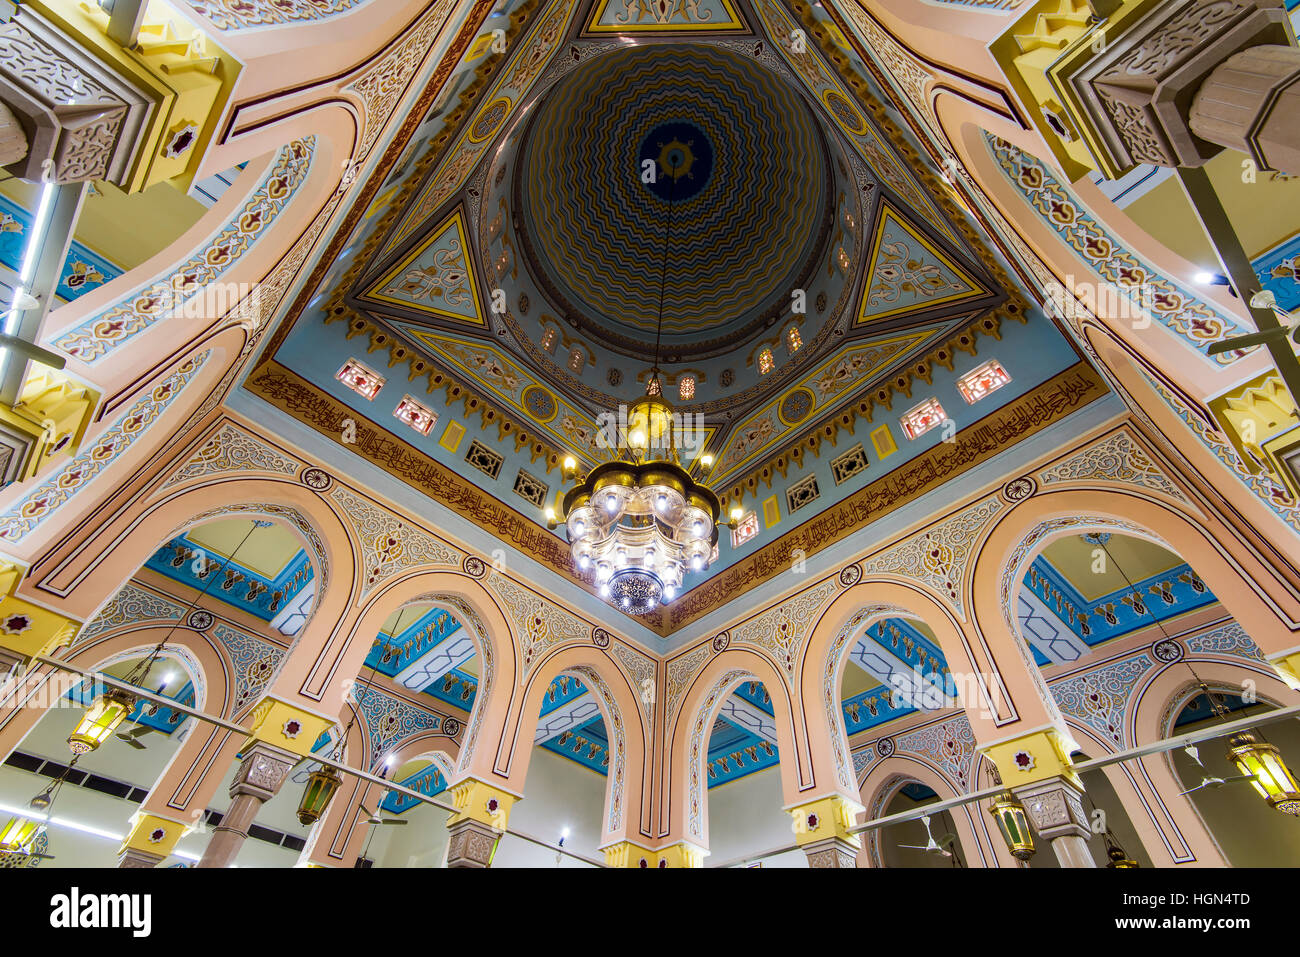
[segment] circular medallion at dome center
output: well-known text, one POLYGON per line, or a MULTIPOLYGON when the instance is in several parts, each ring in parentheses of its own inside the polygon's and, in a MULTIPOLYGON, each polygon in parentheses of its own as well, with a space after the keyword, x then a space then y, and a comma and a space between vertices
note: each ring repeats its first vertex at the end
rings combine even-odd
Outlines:
POLYGON ((753 337, 790 302, 791 290, 808 282, 824 238, 830 191, 824 141, 816 120, 792 85, 748 58, 712 47, 675 45, 627 48, 592 60, 558 82, 536 107, 516 169, 521 245, 530 269, 558 311, 610 348, 644 359, 655 341, 666 226, 671 212, 663 317, 663 352, 671 362, 716 354, 753 337))

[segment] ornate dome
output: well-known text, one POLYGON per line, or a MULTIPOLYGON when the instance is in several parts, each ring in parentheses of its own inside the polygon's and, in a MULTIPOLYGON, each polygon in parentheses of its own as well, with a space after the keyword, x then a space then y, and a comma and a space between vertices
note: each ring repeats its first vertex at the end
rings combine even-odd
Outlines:
POLYGON ((536 108, 518 157, 516 224, 534 278, 564 318, 613 350, 644 359, 654 343, 665 227, 672 199, 672 225, 663 331, 664 354, 669 362, 707 357, 738 346, 788 310, 792 291, 810 284, 834 211, 826 147, 818 122, 792 86, 745 55, 716 47, 672 44, 621 49, 592 60, 557 83, 536 108), (650 185, 641 181, 645 160, 656 160, 657 180, 650 185), (680 171, 675 179, 663 171, 676 160, 680 171))

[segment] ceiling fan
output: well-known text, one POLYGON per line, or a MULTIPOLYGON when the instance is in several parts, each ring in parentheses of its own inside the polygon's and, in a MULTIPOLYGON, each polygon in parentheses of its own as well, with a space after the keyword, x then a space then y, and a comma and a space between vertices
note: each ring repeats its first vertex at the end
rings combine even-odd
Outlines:
POLYGON ((401 818, 390 818, 384 819, 379 817, 377 813, 373 812, 361 805, 360 808, 368 817, 367 826, 383 825, 404 826, 408 824, 408 820, 401 818))
POLYGON ((1257 309, 1270 309, 1289 320, 1290 324, 1271 329, 1228 338, 1209 346, 1207 354, 1212 356, 1270 342, 1290 336, 1295 343, 1300 344, 1300 321, 1295 320, 1291 313, 1278 305, 1275 294, 1270 290, 1264 290, 1254 294, 1250 300, 1250 307, 1257 309))
MULTIPOLYGON (((1180 792, 1180 796, 1188 794, 1206 788, 1216 790, 1227 784, 1256 780, 1254 774, 1237 775, 1224 778, 1203 773, 1202 781, 1196 786, 1180 792)), ((1204 767, 1199 758, 1199 749, 1194 745, 1189 745, 1184 749, 1204 771, 1204 767)))
POLYGON ((147 725, 137 724, 128 731, 123 733, 117 733, 116 737, 124 741, 134 748, 140 750, 146 750, 146 745, 140 742, 139 738, 145 735, 158 730, 155 727, 147 725))
POLYGON ((932 853, 937 853, 945 857, 952 857, 953 852, 948 848, 955 840, 955 834, 947 834, 936 840, 931 830, 930 816, 922 816, 920 819, 925 826, 927 833, 927 845, 897 845, 901 848, 916 849, 932 853))

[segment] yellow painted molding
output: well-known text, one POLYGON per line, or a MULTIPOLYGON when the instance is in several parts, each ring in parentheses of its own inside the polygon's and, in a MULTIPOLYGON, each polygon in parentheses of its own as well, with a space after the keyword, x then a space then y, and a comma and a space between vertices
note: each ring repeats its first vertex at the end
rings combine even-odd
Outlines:
POLYGON ((467 820, 472 820, 498 830, 504 830, 507 824, 510 810, 517 797, 503 790, 474 778, 468 778, 451 787, 456 812, 446 821, 449 827, 467 820))
MULTIPOLYGON (((38 656, 47 656, 56 649, 71 642, 81 626, 78 622, 10 595, 0 599, 0 646, 29 659, 38 656)), ((13 571, 0 571, 0 576, 12 578, 13 571)))
POLYGON ((1294 690, 1300 691, 1300 651, 1285 654, 1275 659, 1270 659, 1269 663, 1288 686, 1294 690))
POLYGON ((622 841, 604 848, 606 866, 613 868, 637 868, 641 866, 641 861, 645 859, 647 867, 653 866, 657 858, 656 852, 629 841, 622 841))
POLYGON ((131 827, 119 849, 119 855, 129 849, 133 849, 160 856, 164 858, 172 854, 179 840, 187 831, 189 825, 149 813, 137 812, 131 819, 131 827))
POLYGON ((334 722, 317 714, 272 697, 266 697, 251 711, 250 740, 261 741, 278 748, 305 757, 310 756, 312 747, 322 734, 330 729, 334 722))
POLYGON ((1043 729, 980 750, 996 765, 1003 783, 1010 789, 1052 778, 1063 777, 1082 788, 1069 755, 1073 748, 1062 733, 1055 729, 1043 729))
POLYGON ((702 848, 687 842, 680 842, 661 849, 657 853, 656 867, 681 868, 701 868, 706 851, 702 848))
POLYGON ((865 810, 864 806, 841 795, 835 794, 786 809, 792 816, 792 828, 799 846, 835 839, 857 848, 861 847, 860 836, 847 832, 856 823, 858 814, 865 810))
POLYGON ((12 595, 17 586, 25 577, 26 569, 11 561, 0 560, 0 596, 12 595))

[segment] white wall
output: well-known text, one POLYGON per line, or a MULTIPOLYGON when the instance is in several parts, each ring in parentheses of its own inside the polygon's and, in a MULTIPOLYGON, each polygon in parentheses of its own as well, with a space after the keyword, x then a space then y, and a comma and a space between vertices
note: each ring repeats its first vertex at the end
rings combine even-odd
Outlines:
MULTIPOLYGON (((795 840, 790 813, 782 810, 783 800, 779 766, 774 766, 708 790, 707 800, 710 840, 709 856, 705 860, 705 866, 715 866, 748 854, 754 854, 780 846, 792 846, 795 840)), ((796 849, 762 860, 761 867, 807 867, 806 854, 796 849)))

